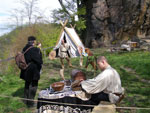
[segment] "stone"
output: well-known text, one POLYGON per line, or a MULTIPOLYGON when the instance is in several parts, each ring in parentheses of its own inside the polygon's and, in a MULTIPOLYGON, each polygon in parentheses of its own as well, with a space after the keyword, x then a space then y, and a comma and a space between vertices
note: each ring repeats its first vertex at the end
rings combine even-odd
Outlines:
MULTIPOLYGON (((84 0, 86 4, 87 16, 86 21, 87 19, 87 27, 85 35, 85 46, 89 47, 90 46, 91 46, 93 38, 98 44, 96 45, 101 45, 98 43, 104 43, 104 45, 110 44, 115 40, 119 42, 127 36, 132 37, 134 36, 140 38, 138 39, 143 38, 149 35, 150 35, 150 25, 149 27, 150 21, 150 0, 84 0), (101 35, 98 39, 97 37, 100 32, 101 34, 101 35), (97 41, 103 37, 103 40, 100 40, 103 42, 97 41), (126 34, 128 35, 123 35, 126 34)), ((95 48, 95 43, 94 46, 95 48)))
POLYGON ((98 1, 98 2, 94 4, 97 4, 98 7, 96 7, 96 6, 92 8, 91 13, 92 11, 92 15, 93 13, 95 17, 101 20, 103 20, 108 17, 109 17, 108 8, 105 0, 100 0, 102 1, 98 1))
POLYGON ((112 0, 107 0, 107 4, 110 6, 121 6, 123 2, 121 1, 123 0, 114 0, 112 3, 112 0))
POLYGON ((93 39, 92 42, 92 47, 94 48, 98 48, 99 46, 99 45, 96 40, 93 39))

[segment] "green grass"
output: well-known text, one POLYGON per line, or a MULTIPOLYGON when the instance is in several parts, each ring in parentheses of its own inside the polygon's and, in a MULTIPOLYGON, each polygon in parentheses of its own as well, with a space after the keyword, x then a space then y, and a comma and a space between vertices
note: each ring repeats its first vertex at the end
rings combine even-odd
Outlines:
POLYGON ((2 80, 0 83, 0 113, 10 113, 8 112, 17 113, 31 113, 30 110, 29 111, 20 99, 19 100, 20 96, 22 99, 23 95, 23 86, 24 82, 18 78, 18 76, 11 74, 7 75, 2 75, 1 74, 2 80), (2 97, 4 96, 9 96, 7 97, 2 97), (16 98, 13 98, 14 97, 16 98))
MULTIPOLYGON (((135 70, 135 71, 140 77, 142 79, 150 80, 150 58, 149 60, 150 53, 148 52, 138 51, 133 51, 135 52, 116 53, 112 53, 112 54, 105 52, 102 53, 104 54, 100 54, 105 56, 108 58, 109 62, 119 73, 121 77, 123 87, 124 87, 126 91, 125 95, 125 99, 122 101, 120 106, 138 107, 150 107, 150 92, 149 83, 144 83, 142 82, 131 73, 126 72, 125 70, 121 68, 122 66, 131 68, 131 69, 135 70)), ((150 111, 146 110, 136 110, 135 113, 149 113, 150 111)), ((130 111, 126 110, 122 112, 128 112, 132 113, 131 109, 130 111)))
MULTIPOLYGON (((95 50, 91 50, 97 55, 103 55, 107 57, 109 62, 119 73, 121 78, 122 84, 122 85, 125 89, 125 97, 122 102, 121 100, 120 106, 129 107, 150 107, 150 83, 147 83, 143 82, 139 79, 133 74, 128 72, 121 67, 127 67, 133 69, 140 77, 142 79, 150 80, 150 57, 149 59, 150 54, 149 52, 137 51, 132 52, 116 53, 110 53, 105 51, 105 49, 93 49, 95 50)), ((16 113, 32 113, 33 110, 27 108, 25 104, 20 100, 19 101, 20 96, 21 98, 23 97, 23 93, 24 81, 20 79, 17 75, 11 73, 11 74, 4 75, 0 75, 2 79, 0 83, 0 95, 9 96, 10 96, 10 98, 6 98, 0 97, 0 113, 11 113, 9 112, 16 113), (17 98, 11 98, 12 96, 17 98)), ((51 83, 56 82, 61 80, 60 78, 59 71, 61 68, 59 59, 55 60, 52 61, 45 57, 44 61, 43 70, 39 84, 38 91, 36 97, 37 99, 39 91, 48 88, 51 83)), ((76 68, 80 69, 86 73, 87 74, 87 78, 92 78, 95 76, 91 66, 88 67, 88 70, 79 67, 79 58, 73 58, 75 59, 71 59, 72 63, 76 68)), ((121 113, 150 113, 150 110, 121 110, 121 113)), ((65 62, 65 70, 64 74, 66 79, 70 79, 70 75, 72 68, 69 68, 66 61, 65 62)), ((99 73, 101 71, 99 71, 95 73, 99 73)), ((85 61, 84 64, 85 66, 85 61)))

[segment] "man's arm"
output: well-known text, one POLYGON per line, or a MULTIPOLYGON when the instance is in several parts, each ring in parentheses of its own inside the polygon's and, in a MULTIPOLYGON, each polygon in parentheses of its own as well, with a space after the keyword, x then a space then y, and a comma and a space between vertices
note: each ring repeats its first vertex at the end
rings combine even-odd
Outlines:
POLYGON ((43 64, 41 51, 40 50, 39 48, 33 48, 31 57, 34 63, 39 64, 37 65, 42 65, 43 64))
POLYGON ((106 70, 108 71, 104 71, 101 73, 96 77, 95 78, 86 80, 81 82, 81 85, 82 89, 86 91, 87 93, 92 94, 98 93, 105 90, 110 83, 111 79, 110 81, 110 73, 111 75, 110 71, 106 70))

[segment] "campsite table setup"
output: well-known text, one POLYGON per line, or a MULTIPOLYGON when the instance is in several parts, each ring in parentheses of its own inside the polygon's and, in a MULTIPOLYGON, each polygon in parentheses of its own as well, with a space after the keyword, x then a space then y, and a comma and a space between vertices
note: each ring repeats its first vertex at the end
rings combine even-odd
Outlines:
MULTIPOLYGON (((90 113, 93 107, 87 105, 91 105, 90 96, 91 95, 88 95, 84 92, 80 90, 81 91, 74 91, 71 89, 71 85, 66 84, 66 82, 62 81, 60 82, 64 82, 64 86, 57 90, 61 90, 59 91, 53 91, 55 90, 51 87, 55 86, 55 84, 51 84, 50 87, 44 90, 40 91, 38 99, 37 110, 38 108, 38 113, 48 113, 52 112, 54 113, 58 112, 72 113, 90 113)), ((56 83, 58 83, 57 81, 56 83)))

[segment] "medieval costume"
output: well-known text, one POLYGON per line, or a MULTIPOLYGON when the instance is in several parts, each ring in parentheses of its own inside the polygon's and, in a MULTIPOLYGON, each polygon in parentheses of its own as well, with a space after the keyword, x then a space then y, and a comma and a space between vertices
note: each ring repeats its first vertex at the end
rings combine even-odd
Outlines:
POLYGON ((62 43, 59 49, 59 53, 61 64, 63 70, 64 68, 64 64, 63 60, 66 59, 70 67, 72 67, 72 65, 70 61, 70 60, 69 56, 70 58, 69 52, 70 46, 66 43, 63 44, 62 43))
POLYGON ((88 94, 92 94, 92 98, 94 102, 99 103, 101 101, 110 101, 112 103, 117 103, 119 101, 120 97, 124 92, 124 88, 121 87, 121 82, 120 77, 117 71, 114 69, 109 65, 109 66, 96 77, 95 78, 86 80, 81 82, 81 86, 83 90, 87 92, 88 94))
MULTIPOLYGON (((34 97, 35 97, 38 85, 38 81, 40 78, 40 71, 42 67, 43 62, 42 59, 42 54, 39 48, 35 47, 34 46, 34 42, 36 39, 35 37, 31 36, 28 39, 28 44, 23 48, 23 52, 25 51, 32 46, 33 47, 24 54, 26 62, 28 65, 27 69, 23 70, 21 70, 20 77, 21 79, 25 80, 24 94, 24 98, 30 99, 34 99, 34 97)), ((34 103, 32 102, 34 101, 24 101, 27 105, 28 107, 32 107, 34 103)))

